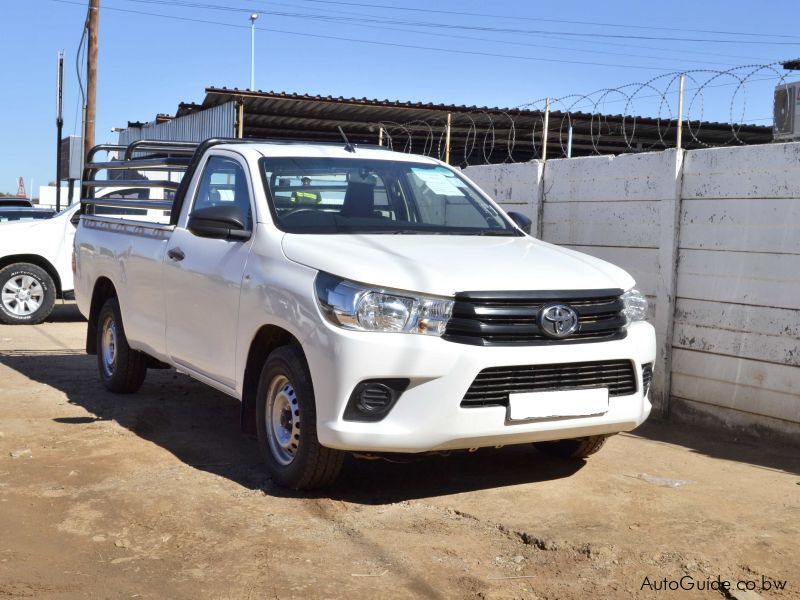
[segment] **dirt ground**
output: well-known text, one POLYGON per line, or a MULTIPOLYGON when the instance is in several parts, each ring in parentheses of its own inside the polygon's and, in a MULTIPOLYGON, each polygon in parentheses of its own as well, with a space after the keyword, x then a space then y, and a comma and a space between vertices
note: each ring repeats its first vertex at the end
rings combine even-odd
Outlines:
POLYGON ((58 306, 51 322, 38 326, 0 327, 0 598, 551 598, 800 598, 800 449, 653 421, 631 434, 616 435, 596 457, 575 463, 545 458, 529 446, 416 458, 406 463, 351 459, 337 487, 313 495, 289 493, 273 485, 262 472, 255 440, 239 433, 238 402, 171 371, 151 371, 140 394, 120 397, 106 392, 98 382, 95 359, 82 351, 86 326, 73 305, 58 306), (719 579, 754 591, 697 589, 719 579), (666 592, 684 576, 684 590, 666 592), (775 590, 775 580, 786 580, 785 590, 775 590))

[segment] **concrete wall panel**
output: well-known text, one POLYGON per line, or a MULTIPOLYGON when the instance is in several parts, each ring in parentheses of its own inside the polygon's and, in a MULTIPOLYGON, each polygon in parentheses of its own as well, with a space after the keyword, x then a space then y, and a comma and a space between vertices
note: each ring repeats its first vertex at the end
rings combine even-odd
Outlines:
POLYGON ((610 202, 651 200, 655 201, 673 198, 675 194, 675 180, 674 167, 677 150, 617 156, 602 156, 552 160, 547 162, 545 178, 544 197, 546 202, 610 202))
POLYGON ((722 199, 684 200, 681 211, 680 248, 742 251, 747 252, 788 253, 800 254, 800 198, 790 199, 722 199))
POLYGON ((542 172, 542 163, 537 161, 526 163, 484 165, 467 167, 463 171, 464 175, 475 183, 507 211, 516 211, 526 215, 536 223, 540 204, 540 188, 542 172))
POLYGON ((683 176, 683 198, 749 198, 758 199, 781 198, 800 198, 800 177, 797 172, 800 165, 800 143, 788 143, 687 151, 683 176))
POLYGON ((578 201, 570 202, 544 203, 543 236, 547 241, 558 244, 579 244, 589 246, 608 246, 642 248, 658 248, 658 237, 652 234, 659 229, 660 210, 658 202, 648 201, 606 202, 589 202, 578 201))
POLYGON ((796 367, 768 363, 707 353, 676 349, 673 356, 672 395, 704 403, 800 423, 800 381, 796 367))
POLYGON ((677 347, 692 350, 752 359, 800 367, 800 310, 792 310, 704 301, 678 299, 676 311, 673 344, 677 347))
POLYGON ((691 250, 680 250, 677 295, 682 298, 701 299, 752 305, 795 309, 800 307, 800 255, 691 250))

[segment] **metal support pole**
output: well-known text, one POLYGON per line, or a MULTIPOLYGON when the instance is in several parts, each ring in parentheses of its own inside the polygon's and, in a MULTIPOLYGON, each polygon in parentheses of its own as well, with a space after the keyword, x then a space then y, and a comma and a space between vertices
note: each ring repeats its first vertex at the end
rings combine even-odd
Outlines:
POLYGON ((549 96, 546 100, 543 131, 543 140, 542 161, 546 161, 547 157, 548 132, 549 128, 550 98, 549 100, 549 96))
POLYGON ((572 156, 573 129, 571 122, 568 129, 567 152, 567 158, 571 158, 572 156))
POLYGON ((450 164, 451 138, 451 129, 452 117, 451 113, 448 113, 447 116, 446 131, 445 150, 445 163, 450 164))
POLYGON ((57 136, 56 178, 56 211, 59 212, 61 208, 61 172, 62 146, 61 142, 63 126, 63 72, 64 54, 62 50, 58 55, 57 78, 57 112, 56 116, 57 136))
POLYGON ((68 205, 71 206, 73 202, 74 194, 74 189, 75 179, 70 178, 68 181, 69 185, 68 192, 68 205))
POLYGON ((383 143, 384 131, 382 127, 379 127, 379 137, 378 144, 379 146, 383 146, 383 143))
POLYGON ((682 73, 680 74, 679 93, 678 115, 676 148, 681 149, 682 147, 682 136, 683 114, 684 90, 685 75, 682 73))
POLYGON ((250 86, 250 91, 255 91, 254 74, 255 48, 255 23, 259 16, 257 13, 253 13, 250 15, 251 25, 251 63, 250 86))
POLYGON ((243 100, 239 100, 238 104, 237 131, 237 138, 243 138, 244 120, 244 104, 243 100))

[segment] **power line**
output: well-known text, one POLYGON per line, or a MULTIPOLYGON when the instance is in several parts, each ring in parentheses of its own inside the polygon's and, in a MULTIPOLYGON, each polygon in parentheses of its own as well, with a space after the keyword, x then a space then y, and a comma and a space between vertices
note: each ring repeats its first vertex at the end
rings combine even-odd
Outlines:
MULTIPOLYGON (((611 27, 633 29, 672 31, 726 35, 758 36, 794 39, 800 40, 800 36, 783 34, 775 34, 748 32, 737 32, 714 30, 677 28, 658 26, 648 26, 614 23, 552 19, 537 17, 500 15, 496 14, 481 13, 424 8, 395 6, 354 2, 327 0, 300 0, 306 2, 328 5, 341 5, 365 7, 392 10, 442 14, 457 16, 470 16, 506 19, 566 24, 611 27)), ((257 2, 266 3, 270 0, 253 0, 257 2)))
MULTIPOLYGON (((665 52, 683 54, 714 56, 728 58, 736 58, 745 60, 752 63, 767 63, 778 62, 776 57, 770 58, 747 56, 735 54, 705 51, 694 49, 684 49, 679 47, 665 48, 646 45, 593 40, 582 40, 570 39, 571 43, 587 44, 628 48, 643 49, 649 51, 665 52)), ((380 15, 366 14, 362 11, 356 12, 325 8, 317 9, 309 6, 308 10, 349 15, 380 17, 380 15)), ((269 6, 279 6, 296 8, 295 4, 287 4, 270 0, 252 0, 260 2, 269 2, 269 6)), ((599 52, 594 48, 590 49, 551 47, 555 49, 564 49, 582 52, 599 52)), ((557 34, 541 34, 546 38, 562 40, 557 34)), ((411 30, 404 30, 433 35, 442 35, 438 33, 422 32, 411 30)), ((503 40, 490 40, 496 43, 516 43, 503 40)), ((653 57, 662 60, 666 60, 672 57, 653 57)), ((487 38, 473 38, 477 39, 489 39, 487 38)), ((626 52, 625 56, 630 55, 626 52)), ((710 62, 705 64, 714 64, 710 62)))
MULTIPOLYGON (((373 23, 397 23, 398 21, 385 19, 377 15, 367 15, 350 11, 333 10, 334 13, 356 15, 356 19, 306 13, 269 11, 264 10, 259 13, 280 17, 328 21, 351 26, 412 32, 417 34, 443 36, 441 32, 430 32, 391 27, 382 27, 373 23), (370 20, 363 17, 375 17, 370 20)), ((753 62, 776 62, 775 58, 765 58, 678 48, 663 48, 605 41, 567 38, 573 44, 587 44, 611 46, 696 55, 700 54, 730 58, 738 58, 753 62)), ((125 0, 131 2, 188 8, 194 8, 250 14, 253 9, 196 2, 190 2, 178 0, 125 0)), ((589 49, 571 47, 567 48, 501 40, 448 34, 447 37, 467 39, 497 43, 538 47, 587 53, 587 52, 613 55, 620 54, 600 51, 593 48, 589 49)), ((702 64, 715 64, 733 66, 733 63, 724 63, 712 61, 698 61, 691 59, 681 59, 687 62, 702 64)), ((553 39, 567 41, 557 33, 542 33, 538 35, 553 39)), ((658 60, 670 60, 671 57, 665 57, 638 55, 643 57, 658 60)), ((412 26, 435 27, 437 24, 425 23, 423 24, 412 24, 412 26)), ((295 6, 270 2, 270 6, 295 6)), ((517 32, 510 35, 522 35, 517 32)))
MULTIPOLYGON (((605 51, 601 50, 549 45, 526 42, 494 39, 490 38, 455 34, 447 34, 448 38, 473 40, 516 46, 521 46, 570 51, 575 52, 629 57, 631 53, 605 51)), ((153 4, 157 4, 190 8, 207 8, 212 10, 233 11, 244 13, 252 13, 250 9, 234 7, 165 0, 128 0, 126 1, 153 4)), ((420 31, 412 29, 369 24, 369 28, 420 34, 441 36, 439 32, 420 31)), ((341 17, 327 17, 323 15, 300 15, 280 13, 272 11, 263 11, 259 14, 269 14, 279 16, 287 16, 291 18, 312 18, 317 17, 323 19, 334 18, 338 20, 345 20, 341 17)), ((736 66, 736 63, 703 60, 681 59, 684 63, 689 63, 709 65, 736 66)), ((672 57, 657 56, 637 54, 637 57, 656 60, 672 60, 672 57)), ((346 23, 356 26, 366 26, 351 22, 348 18, 346 23)), ((274 6, 278 3, 270 3, 274 6)))
MULTIPOLYGON (((361 18, 356 20, 366 23, 383 23, 439 29, 465 30, 498 33, 510 33, 526 35, 554 34, 575 38, 602 38, 688 42, 697 43, 745 44, 795 46, 800 46, 800 42, 759 41, 751 40, 722 40, 718 39, 654 36, 589 32, 554 31, 531 29, 522 29, 440 23, 435 23, 389 19, 375 19, 361 18)), ((196 2, 180 2, 176 0, 127 0, 133 2, 163 5, 180 5, 185 7, 224 10, 242 11, 247 10, 233 7, 224 7, 196 2)), ((311 18, 332 21, 351 21, 354 19, 340 17, 313 15, 306 13, 289 13, 265 10, 260 12, 277 16, 301 18, 311 18)))
MULTIPOLYGON (((320 34, 262 27, 255 27, 260 31, 310 38, 325 39, 372 45, 457 54, 539 62, 549 62, 563 64, 575 64, 585 66, 597 66, 643 70, 673 72, 680 69, 661 67, 657 67, 650 65, 634 65, 547 58, 452 49, 428 46, 370 40, 320 34)), ((148 16, 167 19, 241 29, 250 29, 250 26, 172 15, 105 6, 103 10, 148 16)), ((82 2, 74 0, 49 0, 54 2, 79 6, 85 6, 82 2)))

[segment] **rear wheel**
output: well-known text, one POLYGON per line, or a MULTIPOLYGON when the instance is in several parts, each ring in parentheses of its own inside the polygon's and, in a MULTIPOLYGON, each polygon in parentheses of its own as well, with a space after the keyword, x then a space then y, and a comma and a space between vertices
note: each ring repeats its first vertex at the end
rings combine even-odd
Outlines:
POLYGON ((56 294, 55 285, 50 275, 42 268, 30 263, 18 263, 7 266, 0 271, 0 322, 7 324, 38 324, 44 321, 51 313, 55 304, 56 294))
POLYGON ((260 448, 268 471, 274 481, 280 485, 298 490, 319 488, 330 484, 337 478, 341 469, 344 456, 343 452, 321 446, 317 438, 315 400, 310 374, 302 351, 297 346, 286 346, 275 349, 267 358, 260 377, 257 395, 257 430, 260 448))
POLYGON ((110 298, 105 302, 98 316, 97 341, 96 345, 97 351, 98 368, 102 382, 108 390, 117 393, 133 393, 139 390, 145 378, 147 370, 147 355, 129 347, 125 334, 117 298, 110 298))
POLYGON ((556 457, 568 459, 578 459, 585 458, 599 451, 605 443, 609 436, 607 435, 599 435, 580 438, 543 442, 538 442, 533 444, 537 449, 545 454, 556 457))

